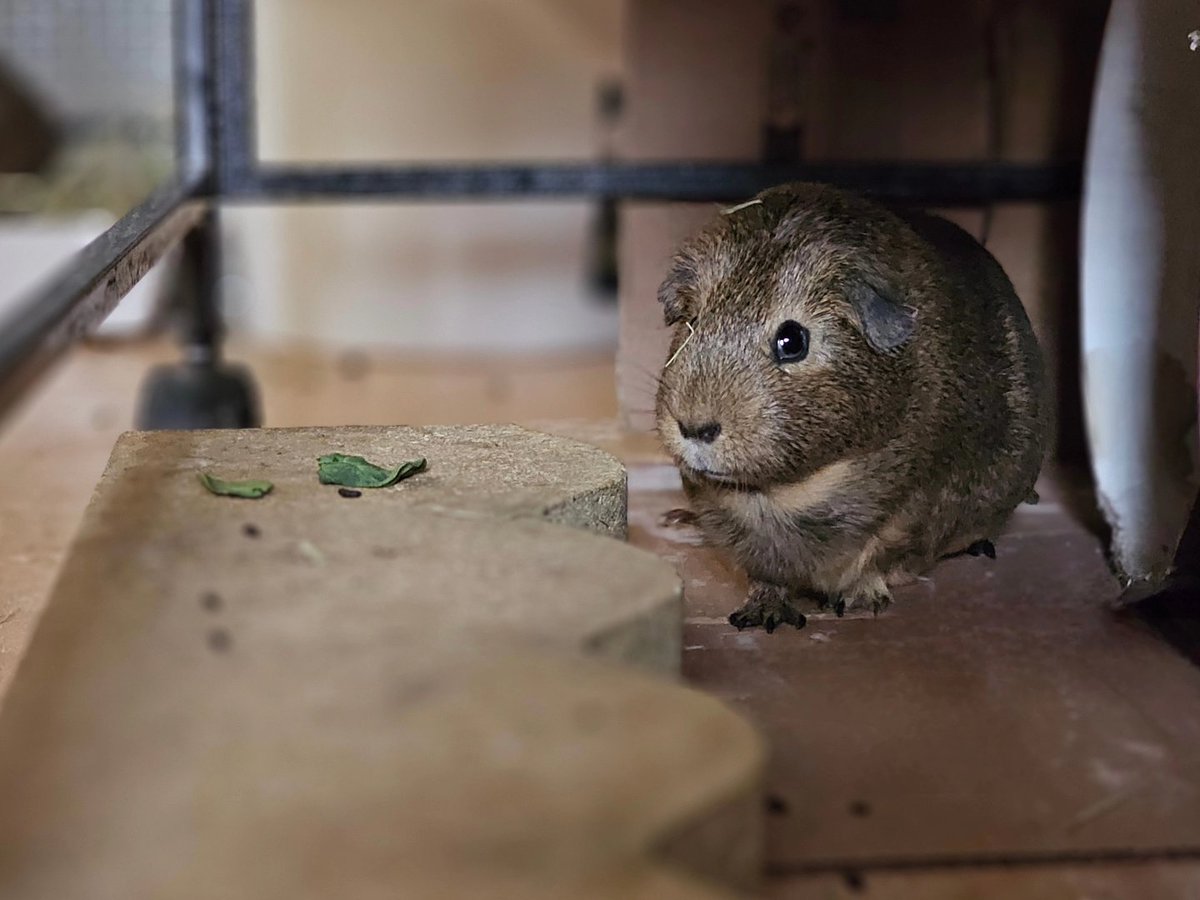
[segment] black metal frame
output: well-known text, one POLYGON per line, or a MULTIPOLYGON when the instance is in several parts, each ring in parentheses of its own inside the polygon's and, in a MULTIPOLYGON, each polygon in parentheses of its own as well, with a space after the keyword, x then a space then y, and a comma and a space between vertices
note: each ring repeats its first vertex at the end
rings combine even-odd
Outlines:
MULTIPOLYGON (((647 200, 724 201, 745 198, 769 186, 790 180, 824 181, 890 200, 941 206, 982 205, 1000 201, 1051 201, 1078 198, 1081 186, 1080 165, 841 163, 806 165, 676 162, 605 164, 551 164, 436 166, 301 166, 260 164, 256 151, 252 0, 176 0, 174 28, 179 175, 74 257, 68 269, 30 297, 0 327, 0 416, 51 362, 105 317, 155 262, 189 233, 201 228, 209 233, 186 244, 190 247, 216 247, 216 205, 228 202, 472 199, 517 200, 530 197, 598 197, 647 200)), ((193 360, 217 361, 221 330, 211 263, 215 253, 190 268, 203 278, 189 309, 191 324, 186 333, 193 360)))

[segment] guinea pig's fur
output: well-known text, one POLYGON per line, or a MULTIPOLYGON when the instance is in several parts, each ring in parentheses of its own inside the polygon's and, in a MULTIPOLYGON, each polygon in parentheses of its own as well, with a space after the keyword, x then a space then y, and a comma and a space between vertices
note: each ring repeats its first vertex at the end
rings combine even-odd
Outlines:
POLYGON ((993 539, 1014 508, 1031 496, 1045 454, 1051 418, 1041 354, 1024 310, 1001 266, 970 235, 948 221, 921 213, 895 211, 825 185, 795 184, 775 188, 724 214, 679 249, 658 295, 673 338, 656 399, 657 423, 663 444, 676 459, 696 521, 710 539, 729 550, 751 577, 750 597, 730 619, 737 626, 803 624, 803 604, 884 607, 891 599, 889 587, 925 572, 941 558, 993 539), (772 354, 777 330, 790 319, 809 331, 808 356, 780 364, 772 354))

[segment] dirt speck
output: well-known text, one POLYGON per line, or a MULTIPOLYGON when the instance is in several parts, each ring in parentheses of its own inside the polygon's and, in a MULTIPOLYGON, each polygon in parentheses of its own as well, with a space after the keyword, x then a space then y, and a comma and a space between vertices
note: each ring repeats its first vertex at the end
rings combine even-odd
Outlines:
POLYGON ((223 607, 223 601, 220 595, 215 592, 206 592, 200 599, 201 606, 207 611, 212 612, 217 612, 223 607))
POLYGON ((219 629, 213 629, 208 633, 207 642, 209 647, 214 653, 223 654, 228 652, 232 646, 232 637, 227 630, 218 628, 219 629))
POLYGON ((865 892, 866 888, 866 883, 865 878, 861 872, 855 869, 848 869, 843 874, 843 879, 846 886, 849 890, 856 893, 865 892))
POLYGON ((785 815, 789 810, 789 804, 784 798, 776 794, 769 794, 765 799, 765 808, 768 813, 774 815, 785 815))
POLYGON ((242 529, 244 535, 250 538, 257 538, 261 536, 261 529, 256 525, 252 523, 246 523, 242 529))

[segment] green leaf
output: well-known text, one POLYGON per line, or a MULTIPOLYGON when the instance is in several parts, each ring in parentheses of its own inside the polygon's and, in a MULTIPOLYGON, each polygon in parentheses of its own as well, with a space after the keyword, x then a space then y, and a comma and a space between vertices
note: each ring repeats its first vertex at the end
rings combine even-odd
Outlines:
POLYGON ((261 480, 227 481, 215 477, 206 473, 202 472, 197 474, 201 483, 212 493, 217 495, 249 499, 258 499, 271 492, 274 486, 272 482, 261 480))
POLYGON ((406 462, 395 468, 387 469, 374 465, 362 457, 335 453, 320 457, 318 461, 318 474, 320 483, 357 488, 385 488, 426 469, 426 460, 422 458, 406 462))

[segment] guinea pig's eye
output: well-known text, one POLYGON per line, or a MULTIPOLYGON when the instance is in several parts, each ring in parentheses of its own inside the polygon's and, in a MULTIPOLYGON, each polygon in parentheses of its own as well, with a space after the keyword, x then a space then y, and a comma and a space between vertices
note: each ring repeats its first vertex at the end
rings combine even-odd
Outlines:
POLYGON ((787 363, 801 361, 808 355, 810 338, 808 329, 793 320, 788 320, 779 326, 774 337, 773 346, 773 356, 777 363, 787 363))

